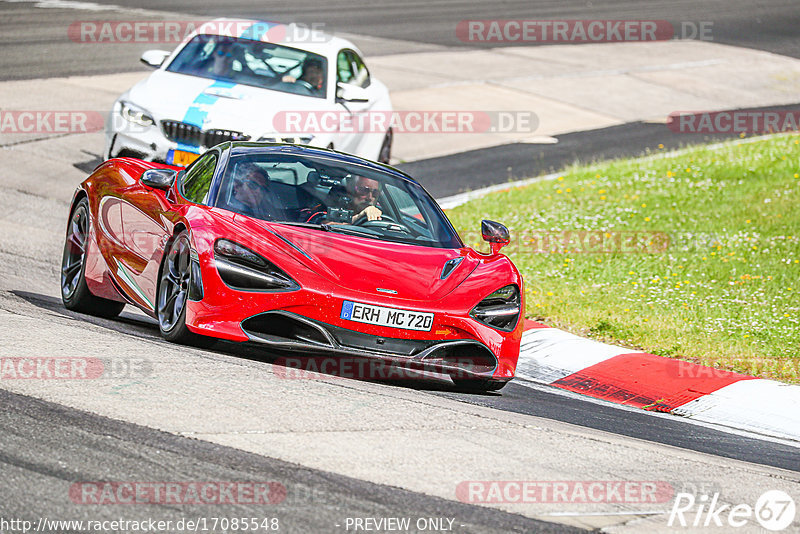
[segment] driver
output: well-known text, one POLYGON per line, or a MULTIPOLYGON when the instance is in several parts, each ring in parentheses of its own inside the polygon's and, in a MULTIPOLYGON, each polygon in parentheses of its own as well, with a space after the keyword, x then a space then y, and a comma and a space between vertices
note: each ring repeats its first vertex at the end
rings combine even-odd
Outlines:
POLYGON ((236 177, 234 181, 232 198, 228 203, 229 208, 239 213, 265 220, 270 220, 279 215, 280 211, 273 201, 268 173, 252 162, 243 162, 236 168, 236 177))
POLYGON ((318 223, 323 220, 328 220, 329 224, 348 224, 347 219, 342 220, 338 217, 333 218, 329 217, 330 211, 336 208, 350 214, 349 223, 353 224, 360 219, 367 221, 381 220, 382 210, 375 205, 380 194, 380 185, 378 181, 364 176, 356 175, 350 175, 344 180, 345 186, 334 186, 328 194, 328 198, 325 202, 304 208, 301 212, 301 220, 311 223, 318 223))
POLYGON ((354 222, 362 217, 366 217, 366 221, 371 221, 381 219, 382 211, 375 205, 380 193, 380 185, 378 181, 359 175, 355 175, 350 177, 346 182, 346 187, 351 199, 351 203, 350 208, 354 214, 350 222, 354 222))
POLYGON ((302 73, 299 78, 296 79, 292 76, 287 74, 283 76, 282 81, 292 83, 299 81, 303 81, 309 84, 315 91, 320 91, 324 83, 324 76, 322 64, 318 59, 308 59, 303 63, 302 73))

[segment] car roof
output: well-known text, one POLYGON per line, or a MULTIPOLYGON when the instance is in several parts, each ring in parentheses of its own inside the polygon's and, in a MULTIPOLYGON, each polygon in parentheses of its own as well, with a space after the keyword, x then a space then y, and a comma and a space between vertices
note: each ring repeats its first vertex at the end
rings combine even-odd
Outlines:
POLYGON ((362 55, 359 49, 350 41, 324 32, 315 28, 293 23, 285 24, 280 22, 251 19, 218 18, 204 23, 188 36, 185 42, 189 41, 198 34, 215 35, 255 40, 277 44, 309 51, 326 56, 331 56, 343 48, 352 49, 362 55))
POLYGON ((292 154, 300 156, 314 156, 328 158, 345 163, 358 165, 392 175, 397 178, 422 187, 414 178, 391 166, 369 160, 356 156, 333 150, 293 144, 245 141, 228 141, 226 147, 221 147, 225 152, 229 150, 231 155, 239 155, 251 152, 264 153, 275 153, 292 154))

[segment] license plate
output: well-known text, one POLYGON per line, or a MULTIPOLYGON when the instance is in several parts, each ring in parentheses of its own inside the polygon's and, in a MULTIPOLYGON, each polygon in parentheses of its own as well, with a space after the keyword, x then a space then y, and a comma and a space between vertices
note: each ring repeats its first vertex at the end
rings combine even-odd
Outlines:
POLYGON ((356 322, 400 329, 424 331, 431 331, 434 317, 433 313, 415 311, 378 306, 350 301, 344 301, 341 312, 341 318, 356 322))
POLYGON ((196 160, 200 155, 195 153, 179 150, 171 150, 168 152, 167 163, 178 166, 187 166, 196 160))

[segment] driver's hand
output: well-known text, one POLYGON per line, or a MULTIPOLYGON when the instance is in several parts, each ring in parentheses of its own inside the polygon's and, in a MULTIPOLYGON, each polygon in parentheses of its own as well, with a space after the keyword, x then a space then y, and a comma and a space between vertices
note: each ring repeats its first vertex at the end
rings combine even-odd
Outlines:
POLYGON ((367 220, 370 221, 377 220, 381 218, 382 214, 381 210, 374 206, 368 206, 358 214, 353 217, 353 221, 357 220, 360 216, 366 216, 367 220))
POLYGON ((290 75, 287 74, 282 77, 282 82, 291 83, 293 83, 297 81, 298 80, 294 77, 290 75))

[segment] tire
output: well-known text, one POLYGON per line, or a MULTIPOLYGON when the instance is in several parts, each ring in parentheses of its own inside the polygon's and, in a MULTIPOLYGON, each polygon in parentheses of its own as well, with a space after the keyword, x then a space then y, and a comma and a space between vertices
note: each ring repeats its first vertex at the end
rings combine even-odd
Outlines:
POLYGON ((498 391, 502 389, 508 382, 506 381, 490 380, 486 379, 473 379, 457 378, 451 377, 457 390, 469 393, 482 393, 498 391))
POLYGON ((105 318, 117 317, 124 307, 125 303, 106 299, 93 295, 88 288, 85 280, 86 258, 86 247, 88 243, 90 223, 89 206, 88 200, 84 197, 78 203, 72 211, 69 218, 62 258, 60 281, 62 301, 65 307, 69 310, 105 318))
POLYGON ((191 332, 186 325, 186 311, 188 299, 189 287, 191 281, 190 246, 188 232, 184 230, 173 237, 166 250, 162 262, 159 274, 159 280, 156 298, 156 313, 162 338, 174 343, 205 347, 212 345, 217 340, 191 332))
POLYGON ((377 161, 388 165, 390 163, 391 155, 391 151, 393 140, 393 131, 390 127, 385 136, 380 150, 377 161))

